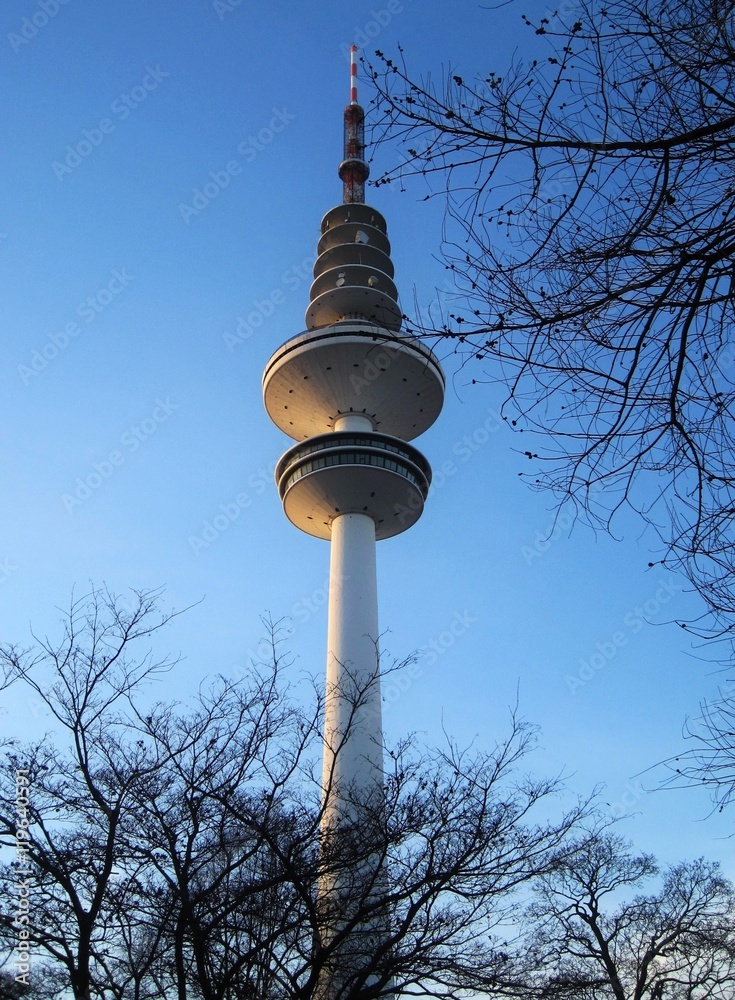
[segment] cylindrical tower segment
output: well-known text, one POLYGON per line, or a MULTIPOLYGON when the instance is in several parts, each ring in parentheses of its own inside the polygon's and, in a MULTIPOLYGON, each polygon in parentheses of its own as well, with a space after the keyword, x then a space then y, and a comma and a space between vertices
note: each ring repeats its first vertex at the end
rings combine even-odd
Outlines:
POLYGON ((335 795, 330 798, 325 821, 331 822, 340 817, 359 818, 359 802, 382 791, 382 733, 378 646, 378 621, 375 526, 371 517, 361 513, 348 513, 334 518, 331 528, 329 615, 328 619, 325 733, 326 741, 323 766, 323 783, 325 788, 335 788, 335 795))

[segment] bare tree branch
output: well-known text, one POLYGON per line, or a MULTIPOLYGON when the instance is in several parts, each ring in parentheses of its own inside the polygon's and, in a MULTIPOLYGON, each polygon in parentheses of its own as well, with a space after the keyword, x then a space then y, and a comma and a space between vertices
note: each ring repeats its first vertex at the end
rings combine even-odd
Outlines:
POLYGON ((447 69, 438 81, 410 73, 402 51, 396 60, 377 52, 375 141, 399 150, 399 163, 376 183, 418 181, 431 196, 445 199, 445 237, 440 254, 455 283, 440 320, 414 316, 413 330, 451 343, 472 381, 501 383, 508 391, 503 415, 516 430, 538 434, 543 444, 525 449, 533 470, 526 477, 535 488, 547 489, 595 526, 610 528, 622 507, 630 507, 658 532, 663 546, 662 563, 684 572, 705 601, 706 616, 688 626, 703 635, 729 636, 735 625, 734 349, 732 334, 735 278, 735 25, 732 3, 721 0, 618 0, 602 6, 582 0, 568 21, 556 13, 533 25, 533 58, 516 61, 505 74, 486 67, 469 78, 447 69))

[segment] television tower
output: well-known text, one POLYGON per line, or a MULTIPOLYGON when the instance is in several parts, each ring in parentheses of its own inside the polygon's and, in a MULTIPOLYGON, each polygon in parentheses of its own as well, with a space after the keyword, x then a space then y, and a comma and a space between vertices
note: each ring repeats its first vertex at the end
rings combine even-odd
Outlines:
POLYGON ((431 426, 442 409, 445 381, 441 366, 429 348, 399 333, 402 321, 384 216, 363 202, 369 167, 364 158, 364 112, 357 99, 356 46, 351 46, 350 101, 344 112, 344 158, 338 169, 343 185, 343 202, 323 217, 305 330, 282 345, 268 361, 263 378, 264 403, 269 416, 281 430, 298 442, 283 455, 276 468, 276 481, 287 518, 302 531, 331 542, 324 732, 322 852, 345 856, 347 842, 355 860, 348 866, 326 862, 319 888, 320 945, 330 957, 321 976, 319 996, 337 997, 347 982, 370 983, 369 952, 387 932, 387 914, 360 927, 355 908, 380 889, 381 877, 369 848, 370 830, 382 824, 384 797, 376 559, 376 541, 402 533, 421 516, 432 473, 425 457, 408 442, 431 426))

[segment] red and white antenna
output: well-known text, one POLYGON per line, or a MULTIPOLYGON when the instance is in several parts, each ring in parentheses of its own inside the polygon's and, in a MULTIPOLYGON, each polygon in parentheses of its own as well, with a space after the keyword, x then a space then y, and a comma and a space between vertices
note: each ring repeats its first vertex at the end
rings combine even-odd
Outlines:
POLYGON ((364 203, 364 186, 369 174, 369 166, 364 158, 364 112, 357 99, 357 45, 352 45, 350 49, 350 102, 344 112, 344 158, 339 168, 339 175, 343 182, 343 204, 364 203))
POLYGON ((350 49, 350 104, 354 105, 358 104, 357 91, 357 46, 353 44, 350 49))

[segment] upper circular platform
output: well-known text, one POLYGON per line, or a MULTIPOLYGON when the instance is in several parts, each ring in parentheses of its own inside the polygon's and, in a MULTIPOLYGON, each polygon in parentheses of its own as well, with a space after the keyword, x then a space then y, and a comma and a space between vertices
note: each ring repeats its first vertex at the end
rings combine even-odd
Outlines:
POLYGON ((268 361, 263 378, 264 403, 269 416, 280 429, 297 441, 333 430, 338 416, 351 412, 367 415, 375 430, 405 440, 412 440, 430 427, 439 415, 444 400, 445 379, 440 363, 431 350, 417 340, 410 340, 371 323, 346 320, 318 330, 305 332, 283 344, 268 361))

